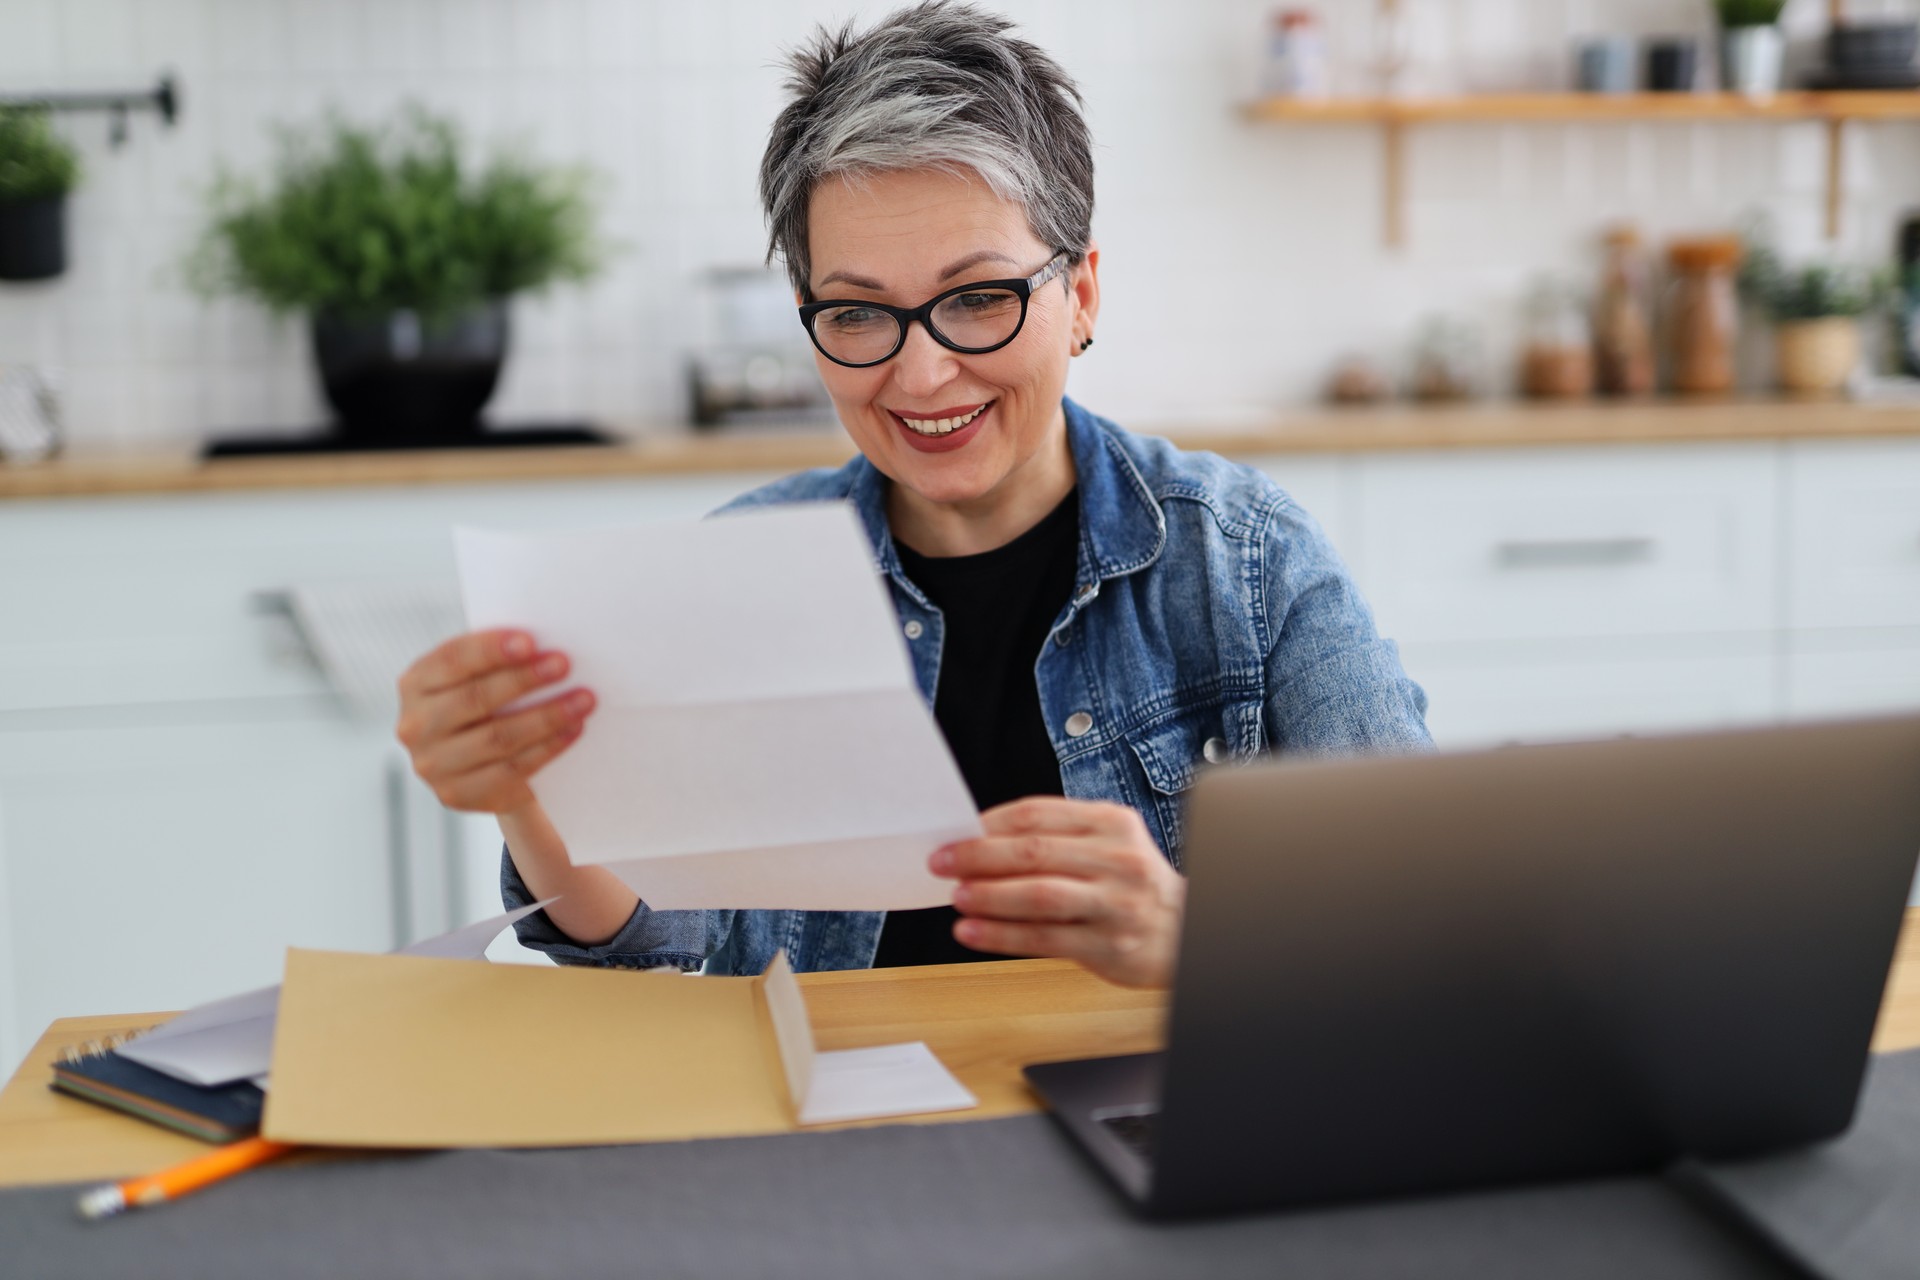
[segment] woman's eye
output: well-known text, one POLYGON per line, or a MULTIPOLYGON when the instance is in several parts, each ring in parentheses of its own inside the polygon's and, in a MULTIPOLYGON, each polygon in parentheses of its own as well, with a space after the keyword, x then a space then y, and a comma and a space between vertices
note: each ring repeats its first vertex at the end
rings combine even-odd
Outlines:
POLYGON ((942 304, 942 310, 951 317, 974 321, 1000 316, 1018 308, 1019 304, 1016 296, 1003 291, 980 291, 953 295, 942 304))
POLYGON ((880 313, 866 308, 848 308, 830 313, 824 318, 825 323, 838 330, 850 330, 872 325, 880 319, 880 313))

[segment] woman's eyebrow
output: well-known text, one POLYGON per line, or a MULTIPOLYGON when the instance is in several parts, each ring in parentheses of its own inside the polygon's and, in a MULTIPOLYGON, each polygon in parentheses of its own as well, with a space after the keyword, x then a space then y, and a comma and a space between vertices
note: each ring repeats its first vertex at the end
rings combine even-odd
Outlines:
MULTIPOLYGON (((988 261, 998 261, 1017 265, 1014 259, 1000 252, 991 250, 980 250, 965 256, 947 267, 938 278, 944 281, 988 261)), ((845 271, 835 271, 822 278, 818 286, 819 290, 835 282, 845 283, 854 287, 882 293, 887 287, 877 281, 845 271)))
POLYGON ((988 261, 999 261, 1016 265, 1015 260, 1002 253, 991 250, 981 250, 965 256, 946 268, 940 277, 943 281, 988 261))

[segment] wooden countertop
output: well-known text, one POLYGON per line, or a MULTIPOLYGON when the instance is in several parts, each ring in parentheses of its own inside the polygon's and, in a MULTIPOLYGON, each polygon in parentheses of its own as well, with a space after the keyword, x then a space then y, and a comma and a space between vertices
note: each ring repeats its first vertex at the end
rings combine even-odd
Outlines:
MULTIPOLYGON (((0 467, 0 499, 297 488, 479 483, 733 472, 779 472, 839 464, 852 454, 852 445, 837 428, 800 426, 698 435, 675 429, 636 434, 623 446, 496 450, 458 450, 200 461, 190 447, 73 451, 44 463, 0 467)), ((1920 436, 1920 405, 1883 406, 1834 401, 1744 400, 1706 403, 1653 402, 1558 405, 1494 402, 1455 406, 1303 410, 1240 426, 1130 422, 1132 429, 1163 434, 1188 448, 1245 457, 1265 454, 1396 451, 1442 449, 1920 436)))

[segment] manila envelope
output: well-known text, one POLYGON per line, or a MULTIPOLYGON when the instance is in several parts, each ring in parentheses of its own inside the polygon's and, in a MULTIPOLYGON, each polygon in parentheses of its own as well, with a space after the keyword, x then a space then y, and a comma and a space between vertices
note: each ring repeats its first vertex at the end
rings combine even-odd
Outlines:
POLYGON ((794 1129, 781 1063, 756 998, 755 979, 519 965, 478 965, 463 961, 296 950, 288 953, 263 1134, 279 1141, 360 1147, 553 1146, 764 1134, 794 1129))
POLYGON ((275 1140, 320 1145, 403 1148, 553 1146, 676 1140, 789 1132, 805 1124, 972 1108, 977 1101, 921 1043, 819 1053, 800 989, 782 953, 761 978, 702 977, 569 967, 474 964, 466 961, 289 949, 262 1133, 275 1140))

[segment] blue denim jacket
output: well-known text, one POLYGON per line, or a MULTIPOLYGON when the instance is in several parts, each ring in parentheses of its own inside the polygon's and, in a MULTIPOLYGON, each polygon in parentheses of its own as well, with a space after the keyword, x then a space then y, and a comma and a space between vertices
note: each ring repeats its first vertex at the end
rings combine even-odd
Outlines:
MULTIPOLYGON (((1182 842, 1181 799, 1203 761, 1244 760, 1268 751, 1381 752, 1425 747, 1425 694, 1403 673, 1394 644, 1377 636, 1370 612, 1319 526, 1265 475, 1210 454, 1187 452, 1162 439, 1131 434, 1067 400, 1066 425, 1077 473, 1081 519, 1077 583, 1034 667, 1039 696, 1068 797, 1124 802, 1140 812, 1164 853, 1179 867, 1182 842)), ((799 970, 868 968, 877 948, 883 912, 653 911, 642 904, 614 938, 589 948, 575 944, 538 912, 516 925, 521 941, 564 962, 619 967, 673 966, 727 974, 758 974, 782 947, 799 970)), ((940 669, 943 617, 904 574, 887 528, 885 478, 861 456, 842 467, 798 473, 745 495, 722 509, 825 500, 851 500, 868 532, 907 635, 920 688, 931 705, 940 669)), ((509 909, 531 901, 509 857, 503 859, 503 895, 509 909)))

